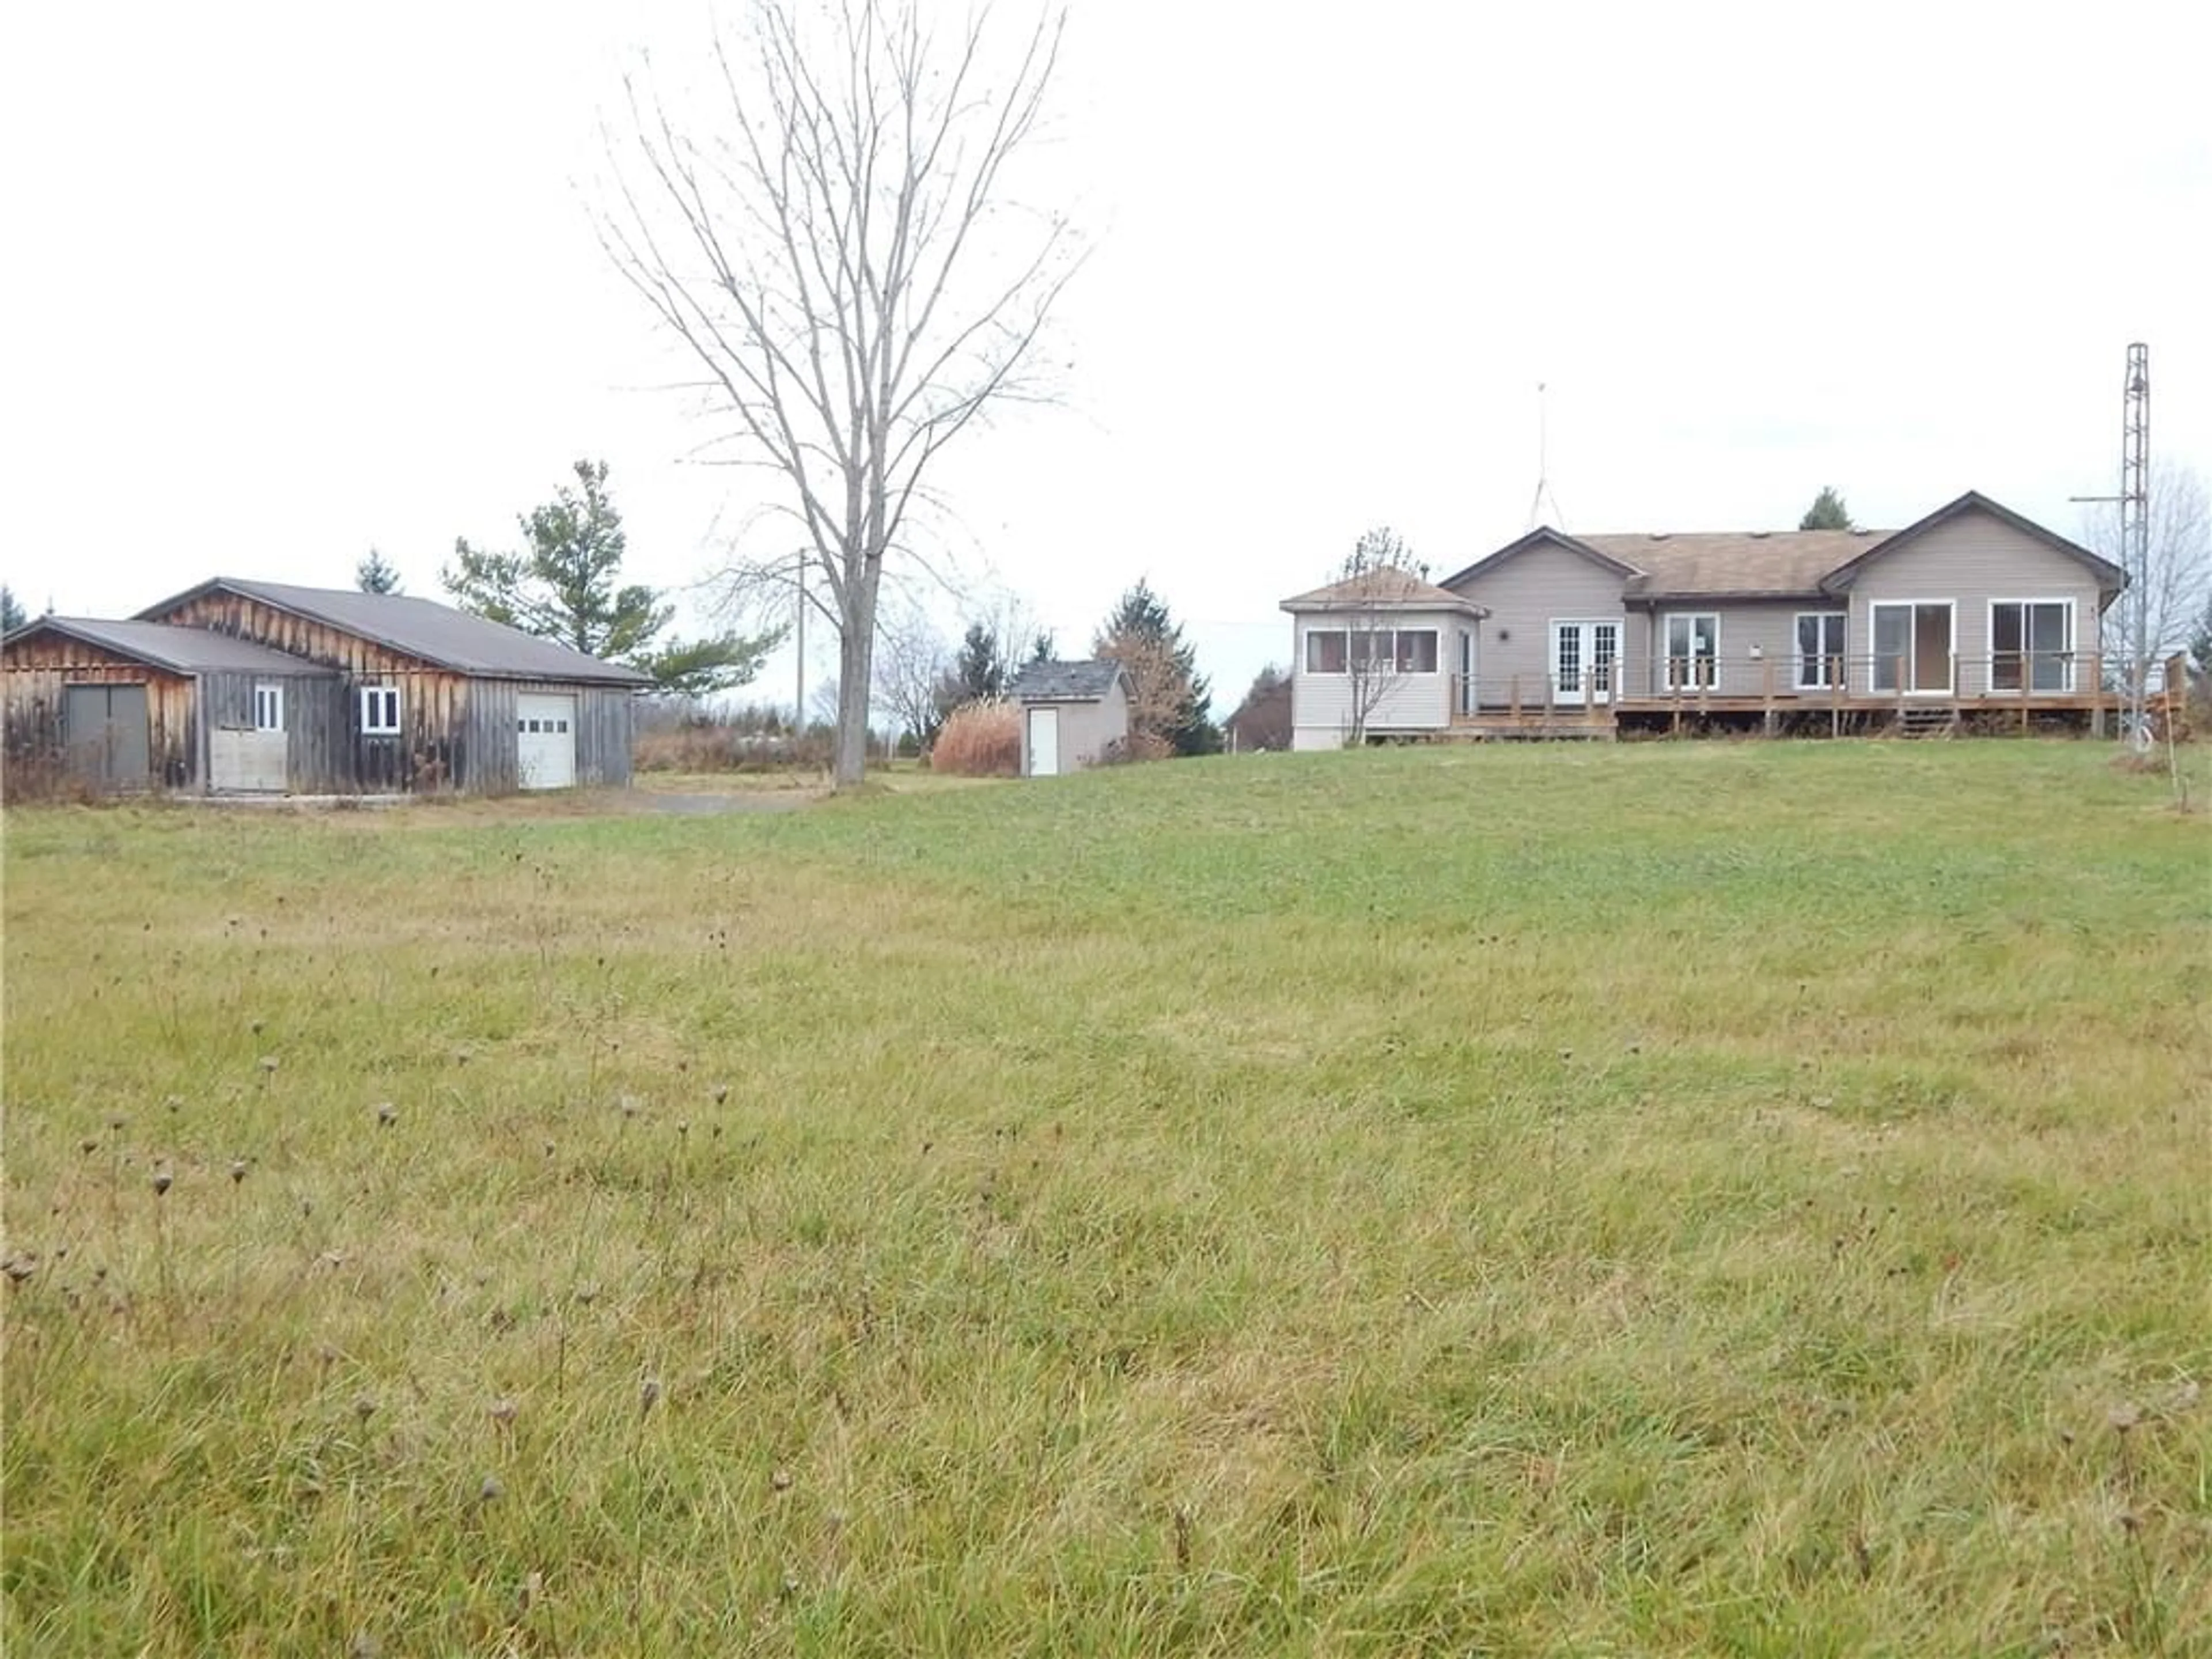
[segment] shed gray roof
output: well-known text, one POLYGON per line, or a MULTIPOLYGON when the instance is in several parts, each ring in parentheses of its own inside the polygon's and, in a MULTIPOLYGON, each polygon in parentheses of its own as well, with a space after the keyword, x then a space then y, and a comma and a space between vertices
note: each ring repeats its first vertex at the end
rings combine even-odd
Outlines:
POLYGON ((1087 660, 1031 662, 1023 666, 1008 684, 1008 696, 1023 702, 1093 701, 1103 699, 1124 672, 1119 661, 1111 658, 1087 660))
POLYGON ((608 663, 565 645, 416 596, 324 589, 240 579, 217 578, 142 611, 141 618, 155 619, 209 592, 228 591, 331 626, 454 672, 482 678, 649 686, 651 678, 630 667, 608 663))
POLYGON ((236 672, 274 675, 326 675, 331 672, 306 659, 267 647, 201 629, 152 623, 47 616, 37 618, 9 636, 11 641, 44 629, 59 633, 126 657, 181 673, 236 672))

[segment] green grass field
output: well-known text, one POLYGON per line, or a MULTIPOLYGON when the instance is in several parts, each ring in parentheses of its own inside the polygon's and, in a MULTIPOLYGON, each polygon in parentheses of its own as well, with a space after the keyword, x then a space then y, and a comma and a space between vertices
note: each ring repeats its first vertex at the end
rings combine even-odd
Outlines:
POLYGON ((1646 744, 1263 757, 826 803, 784 815, 660 818, 524 805, 286 817, 183 809, 13 812, 6 822, 5 1651, 9 1654, 2208 1654, 2212 1642, 2212 830, 2090 744, 1646 744))

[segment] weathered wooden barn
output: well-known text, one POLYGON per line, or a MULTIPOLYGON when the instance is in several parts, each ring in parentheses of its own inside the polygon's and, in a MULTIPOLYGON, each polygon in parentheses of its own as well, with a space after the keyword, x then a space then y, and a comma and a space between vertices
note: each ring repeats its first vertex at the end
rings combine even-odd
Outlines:
POLYGON ((128 623, 44 617, 15 631, 0 648, 9 767, 63 772, 93 787, 236 793, 350 793, 454 790, 477 793, 629 782, 635 696, 651 684, 645 675, 537 636, 418 598, 217 578, 152 607, 128 623))

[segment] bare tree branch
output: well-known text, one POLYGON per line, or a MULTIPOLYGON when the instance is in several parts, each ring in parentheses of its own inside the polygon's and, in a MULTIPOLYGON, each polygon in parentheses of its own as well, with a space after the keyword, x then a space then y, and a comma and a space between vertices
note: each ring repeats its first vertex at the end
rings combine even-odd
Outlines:
MULTIPOLYGON (((933 502, 925 481, 935 458, 993 406, 1041 395, 1028 373, 1035 347, 1079 259, 1066 219, 1008 212, 1011 169, 1040 132, 1063 36, 1064 14, 1047 13, 1003 52, 988 8, 941 39, 921 21, 918 0, 752 0, 742 44, 714 36, 708 111, 682 108, 642 76, 625 82, 625 129, 605 136, 611 178, 596 224, 603 250, 702 375, 696 386, 723 420, 698 452, 718 464, 761 467, 781 477, 780 512, 803 536, 798 554, 840 639, 837 781, 857 781, 864 765, 878 598, 887 563, 937 574, 905 531, 911 514, 933 502)), ((717 576, 728 596, 798 580, 793 549, 772 537, 717 576)))
POLYGON ((2183 652, 2212 592, 2212 501, 2202 477, 2187 468, 2154 465, 2149 477, 2148 549, 2141 569, 2123 545, 2117 509, 2100 514, 2093 520, 2088 538, 2094 547, 2127 571, 2127 585, 2106 612, 2101 629, 2105 673, 2134 713, 2140 714, 2166 661, 2183 652))

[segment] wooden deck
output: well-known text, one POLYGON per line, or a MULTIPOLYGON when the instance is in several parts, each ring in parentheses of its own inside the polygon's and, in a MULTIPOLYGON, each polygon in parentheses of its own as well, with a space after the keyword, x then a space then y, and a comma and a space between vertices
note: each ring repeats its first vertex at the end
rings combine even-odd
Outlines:
MULTIPOLYGON (((1583 697, 1563 696, 1549 680, 1453 683, 1451 724, 1436 736, 1459 739, 1609 738, 1626 731, 1859 734, 1884 732, 1915 735, 2066 729, 2102 735, 2113 730, 2124 706, 2094 658, 2065 662, 2063 676, 2051 661, 1951 662, 1948 684, 1865 692, 1844 688, 1904 679, 1890 665, 1837 661, 1830 687, 1802 690, 1784 682, 1776 663, 1675 665, 1674 671, 1632 675, 1629 664, 1613 665, 1614 690, 1583 697), (1674 682, 1670 690, 1634 690, 1638 679, 1674 682)), ((2159 723, 2181 717, 2186 677, 2180 658, 2165 665, 2164 690, 2150 694, 2147 712, 2159 723)))

